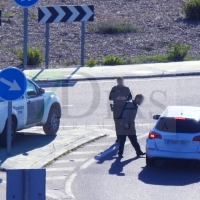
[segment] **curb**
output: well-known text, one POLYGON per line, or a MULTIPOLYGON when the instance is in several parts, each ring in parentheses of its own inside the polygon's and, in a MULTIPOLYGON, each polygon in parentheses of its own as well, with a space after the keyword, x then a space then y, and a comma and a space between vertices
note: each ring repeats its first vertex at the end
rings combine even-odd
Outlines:
MULTIPOLYGON (((112 80, 116 79, 117 76, 104 76, 100 77, 94 77, 80 78, 62 79, 44 79, 34 80, 35 82, 39 84, 49 82, 61 82, 66 83, 71 82, 86 81, 90 81, 107 80, 112 80)), ((171 77, 188 76, 199 76, 200 74, 200 72, 185 72, 187 73, 182 72, 184 73, 167 74, 159 74, 147 75, 127 76, 123 76, 124 78, 131 79, 149 78, 156 78, 171 77)))
POLYGON ((36 169, 45 167, 51 164, 51 163, 64 155, 68 154, 73 151, 74 151, 82 146, 99 139, 104 137, 108 134, 99 134, 99 135, 91 137, 88 136, 77 141, 73 142, 73 143, 63 147, 55 151, 38 161, 34 164, 32 165, 30 169, 36 169))

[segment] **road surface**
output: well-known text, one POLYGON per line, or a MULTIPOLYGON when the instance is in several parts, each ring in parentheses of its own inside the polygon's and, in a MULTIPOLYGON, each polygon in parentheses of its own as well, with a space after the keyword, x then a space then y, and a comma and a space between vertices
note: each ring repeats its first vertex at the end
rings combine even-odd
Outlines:
MULTIPOLYGON (((54 199, 100 200, 110 200, 119 199, 148 200, 152 199, 161 200, 189 199, 198 200, 200 197, 199 191, 200 171, 196 163, 174 161, 158 161, 155 167, 148 168, 146 167, 144 158, 136 159, 134 150, 128 142, 125 151, 124 158, 120 160, 116 158, 116 152, 117 146, 114 145, 115 138, 114 134, 107 137, 85 146, 61 158, 53 164, 47 167, 47 199, 51 200, 54 199)), ((200 106, 200 95, 199 91, 200 77, 175 77, 177 78, 135 79, 126 80, 126 85, 129 86, 133 94, 142 93, 145 97, 145 101, 143 106, 141 106, 137 120, 137 132, 139 136, 139 141, 144 151, 146 137, 155 122, 151 117, 155 114, 159 114, 169 105, 183 105, 200 106)), ((75 129, 78 127, 86 128, 91 127, 102 129, 113 129, 112 113, 110 111, 108 98, 111 87, 115 85, 115 81, 96 81, 71 83, 66 86, 55 88, 45 88, 56 91, 61 100, 63 109, 63 117, 61 121, 61 125, 63 129, 75 129)), ((1 172, 0 194, 1 200, 5 200, 5 186, 6 180, 5 173, 1 172)))

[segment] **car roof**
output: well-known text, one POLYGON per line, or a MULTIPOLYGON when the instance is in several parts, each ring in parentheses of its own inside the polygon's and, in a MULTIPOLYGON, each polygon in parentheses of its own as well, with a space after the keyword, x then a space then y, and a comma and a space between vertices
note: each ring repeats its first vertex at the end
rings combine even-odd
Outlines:
POLYGON ((178 117, 191 118, 195 119, 200 118, 200 107, 190 106, 169 106, 163 113, 161 116, 162 117, 178 117))

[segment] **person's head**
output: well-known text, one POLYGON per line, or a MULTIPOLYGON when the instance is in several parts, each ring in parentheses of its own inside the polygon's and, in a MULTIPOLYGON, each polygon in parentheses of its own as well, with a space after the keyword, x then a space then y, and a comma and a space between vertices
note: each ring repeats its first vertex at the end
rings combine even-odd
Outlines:
POLYGON ((117 82, 118 86, 123 86, 124 85, 124 81, 123 77, 117 77, 117 82))
POLYGON ((142 94, 138 94, 136 95, 134 100, 137 105, 141 105, 142 104, 144 100, 144 96, 142 94))

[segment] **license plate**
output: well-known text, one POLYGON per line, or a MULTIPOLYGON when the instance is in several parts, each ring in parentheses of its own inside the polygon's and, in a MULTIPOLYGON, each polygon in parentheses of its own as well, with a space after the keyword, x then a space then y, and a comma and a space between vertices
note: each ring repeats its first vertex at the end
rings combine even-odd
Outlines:
POLYGON ((176 145, 186 145, 187 143, 187 141, 179 140, 167 140, 167 144, 176 145))

